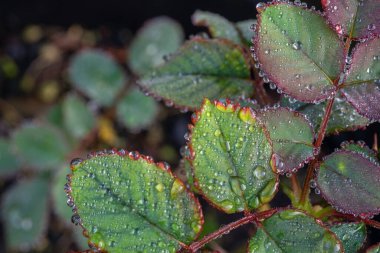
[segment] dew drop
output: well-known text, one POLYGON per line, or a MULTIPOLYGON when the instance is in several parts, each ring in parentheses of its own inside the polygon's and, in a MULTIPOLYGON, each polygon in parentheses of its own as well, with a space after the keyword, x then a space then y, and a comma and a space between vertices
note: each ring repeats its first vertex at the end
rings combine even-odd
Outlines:
POLYGON ((263 11, 266 6, 266 4, 262 2, 259 2, 256 6, 256 10, 260 13, 263 11))
POLYGON ((161 183, 160 183, 156 185, 155 188, 158 192, 162 192, 164 189, 164 185, 161 183))
POLYGON ((67 201, 67 205, 71 208, 74 206, 74 202, 70 197, 67 201))
POLYGON ((265 179, 266 173, 265 168, 262 166, 258 165, 258 167, 257 165, 254 171, 254 175, 257 179, 262 180, 264 177, 265 179))
POLYGON ((314 179, 313 179, 311 180, 310 180, 309 184, 310 188, 316 188, 317 185, 314 179))
POLYGON ((218 128, 217 130, 215 130, 214 134, 217 138, 218 137, 221 135, 221 132, 218 128))
POLYGON ((80 158, 75 158, 71 160, 70 165, 70 166, 74 167, 80 164, 80 162, 81 164, 83 160, 80 158))
POLYGON ((230 187, 233 193, 234 193, 239 196, 242 196, 243 192, 246 188, 245 180, 243 178, 236 176, 231 176, 229 180, 230 187))
POLYGON ((171 190, 171 197, 175 197, 179 194, 185 190, 185 188, 183 184, 177 179, 173 182, 173 184, 171 190))
POLYGON ((372 31, 376 29, 376 25, 374 24, 370 24, 367 26, 367 30, 370 31, 372 31))
POLYGON ((74 214, 73 216, 72 214, 71 220, 74 225, 79 225, 81 223, 81 219, 79 215, 78 214, 74 214))
POLYGON ((231 211, 234 207, 233 203, 229 200, 225 200, 221 202, 220 201, 220 206, 226 211, 231 211))
POLYGON ((300 50, 302 47, 302 43, 299 41, 297 41, 292 44, 292 48, 296 50, 300 50))
POLYGON ((273 82, 269 83, 269 85, 270 89, 275 90, 277 88, 275 84, 273 82))

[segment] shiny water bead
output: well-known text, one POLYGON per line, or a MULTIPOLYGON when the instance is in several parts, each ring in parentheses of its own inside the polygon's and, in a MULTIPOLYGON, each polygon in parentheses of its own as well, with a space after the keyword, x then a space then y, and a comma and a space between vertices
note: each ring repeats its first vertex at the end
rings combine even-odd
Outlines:
POLYGON ((82 226, 86 229, 89 239, 99 250, 112 249, 118 252, 124 252, 128 251, 141 252, 150 248, 154 243, 159 251, 168 250, 175 252, 181 248, 179 241, 186 243, 192 242, 202 227, 203 221, 199 205, 192 194, 188 192, 185 185, 171 174, 168 163, 155 163, 152 158, 130 151, 127 156, 116 153, 111 153, 107 151, 105 155, 93 157, 80 164, 78 169, 74 171, 70 185, 72 189, 68 201, 69 205, 75 204, 75 213, 72 217, 72 222, 82 226), (159 227, 159 233, 150 233, 159 227), (123 233, 117 233, 113 231, 123 231, 123 233), (94 173, 95 177, 89 175, 94 173))
POLYGON ((251 108, 247 107, 240 108, 238 104, 235 104, 228 100, 211 102, 206 100, 201 109, 200 120, 196 123, 192 129, 191 145, 194 152, 194 156, 192 161, 195 180, 199 183, 199 187, 207 199, 224 211, 228 213, 240 212, 246 210, 252 210, 271 200, 277 188, 277 183, 276 176, 269 165, 271 154, 271 148, 260 124, 256 121, 256 117, 254 112, 251 108))

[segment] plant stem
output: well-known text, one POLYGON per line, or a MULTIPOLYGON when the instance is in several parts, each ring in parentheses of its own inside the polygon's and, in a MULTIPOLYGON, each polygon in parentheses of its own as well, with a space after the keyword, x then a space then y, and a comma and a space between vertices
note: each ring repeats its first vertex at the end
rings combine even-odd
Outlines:
MULTIPOLYGON (((327 126, 331 113, 335 97, 334 95, 331 99, 329 99, 326 107, 325 114, 320 127, 319 130, 317 139, 314 145, 315 150, 319 150, 323 141, 326 132, 327 126)), ((316 159, 312 160, 307 169, 307 172, 300 198, 300 205, 303 206, 309 193, 309 184, 311 179, 312 179, 317 159, 315 158, 316 159)))
POLYGON ((258 213, 254 213, 246 216, 238 220, 220 228, 220 229, 212 233, 207 235, 200 240, 192 243, 189 247, 188 250, 191 252, 195 252, 202 248, 203 246, 212 241, 222 236, 239 227, 248 223, 256 221, 257 222, 262 219, 264 219, 271 216, 278 211, 274 209, 269 210, 258 213))
POLYGON ((348 214, 344 214, 336 212, 331 215, 335 217, 340 217, 348 219, 355 221, 357 221, 365 223, 365 224, 373 227, 377 229, 380 229, 380 222, 374 220, 368 219, 363 219, 359 217, 356 217, 352 215, 348 214))
POLYGON ((299 201, 301 190, 301 188, 298 181, 296 174, 292 174, 291 176, 291 180, 292 188, 294 195, 296 199, 296 201, 299 201))

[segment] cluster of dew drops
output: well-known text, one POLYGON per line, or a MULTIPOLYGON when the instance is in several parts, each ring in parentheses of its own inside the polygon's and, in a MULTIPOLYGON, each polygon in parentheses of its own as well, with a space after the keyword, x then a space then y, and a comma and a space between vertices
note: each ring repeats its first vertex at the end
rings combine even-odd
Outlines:
MULTIPOLYGON (((269 88, 278 92, 276 93, 282 94, 288 97, 286 94, 283 94, 283 90, 270 80, 268 76, 261 67, 262 66, 255 51, 255 50, 254 46, 251 46, 250 49, 252 58, 253 58, 254 62, 254 66, 257 70, 258 68, 258 73, 259 77, 266 83, 269 83, 269 88)), ((252 24, 250 28, 253 32, 253 37, 251 40, 252 44, 256 43, 255 42, 256 37, 258 29, 257 24, 252 24)), ((266 3, 260 2, 256 5, 256 8, 259 13, 263 11, 270 3, 266 3)), ((300 41, 296 41, 291 44, 291 47, 295 50, 301 50, 302 48, 302 44, 300 41)), ((303 7, 307 7, 307 3, 302 2, 298 0, 295 0, 293 3, 294 5, 303 7)), ((285 0, 276 0, 271 3, 279 2, 291 4, 290 3, 292 2, 285 0)), ((296 102, 296 99, 290 98, 288 102, 292 103, 296 102)), ((270 50, 266 50, 265 49, 264 54, 270 54, 270 50)), ((295 76, 298 80, 301 77, 299 73, 295 76)), ((306 88, 310 90, 312 90, 312 86, 308 85, 306 88)), ((312 6, 311 9, 314 10, 316 9, 315 6, 312 6)), ((284 35, 287 31, 281 31, 284 35)), ((320 101, 316 101, 317 103, 320 101)))

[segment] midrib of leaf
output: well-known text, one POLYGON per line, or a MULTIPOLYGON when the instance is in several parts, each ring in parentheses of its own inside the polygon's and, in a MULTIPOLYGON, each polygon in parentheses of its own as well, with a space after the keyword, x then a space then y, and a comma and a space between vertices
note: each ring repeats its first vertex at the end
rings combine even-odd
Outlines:
MULTIPOLYGON (((362 191, 369 193, 367 194, 376 197, 374 198, 380 201, 380 195, 379 197, 376 195, 372 194, 372 192, 370 192, 360 184, 357 184, 356 182, 352 182, 351 180, 352 185, 353 184, 355 183, 355 186, 357 186, 359 189, 364 190, 362 191)), ((332 170, 325 165, 326 166, 326 170, 327 170, 336 174, 339 176, 340 176, 344 179, 352 179, 347 176, 338 172, 339 171, 333 170, 332 170)))
POLYGON ((313 144, 310 144, 303 141, 296 141, 284 139, 272 139, 273 142, 286 143, 302 144, 309 147, 314 147, 313 144))
POLYGON ((371 83, 375 81, 377 79, 370 79, 366 80, 363 80, 353 81, 345 83, 341 86, 343 88, 355 86, 361 84, 367 83, 371 83))
MULTIPOLYGON (((332 85, 334 85, 334 83, 327 74, 304 50, 302 50, 302 46, 300 50, 296 50, 302 52, 303 55, 307 57, 306 58, 310 60, 311 63, 315 65, 326 78, 330 83, 332 85)), ((282 35, 281 30, 281 29, 278 24, 273 21, 276 20, 272 18, 271 22, 276 26, 278 32, 279 31, 282 35)), ((294 43, 294 42, 290 37, 283 34, 283 37, 287 39, 290 44, 294 43)))
POLYGON ((352 38, 352 37, 356 23, 357 15, 359 7, 358 2, 357 0, 356 1, 356 8, 354 16, 350 30, 349 36, 348 39, 351 40, 352 38))
MULTIPOLYGON (((240 176, 238 173, 237 168, 232 158, 232 156, 228 150, 226 150, 227 156, 231 166, 233 169, 237 177, 241 177, 240 176)), ((227 143, 227 141, 223 133, 220 122, 218 120, 213 113, 212 114, 214 118, 216 123, 217 123, 218 127, 221 131, 221 135, 223 139, 224 142, 227 143)), ((242 195, 240 196, 244 201, 245 210, 249 210, 247 201, 244 195, 244 191, 241 189, 241 185, 239 181, 239 186, 242 195)), ((234 111, 234 115, 236 115, 235 113, 234 111)), ((246 132, 245 133, 246 135, 246 132)))
MULTIPOLYGON (((137 211, 133 212, 133 208, 129 205, 118 195, 113 192, 111 188, 107 188, 110 190, 110 194, 116 199, 120 199, 120 202, 117 202, 124 206, 128 207, 130 212, 144 220, 148 222, 152 227, 153 228, 164 234, 175 241, 181 246, 186 245, 186 244, 182 242, 175 238, 175 235, 173 235, 159 227, 158 225, 151 221, 146 217, 138 212, 137 211)), ((94 179, 99 185, 99 187, 102 183, 97 177, 97 175, 96 174, 94 179)), ((89 173, 91 172, 84 168, 80 168, 82 169, 86 172, 89 173)), ((108 176, 108 180, 111 181, 112 181, 109 174, 108 176)), ((75 203, 75 198, 74 201, 75 203)))

